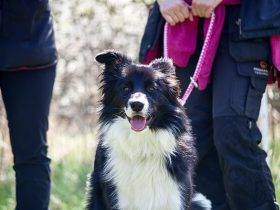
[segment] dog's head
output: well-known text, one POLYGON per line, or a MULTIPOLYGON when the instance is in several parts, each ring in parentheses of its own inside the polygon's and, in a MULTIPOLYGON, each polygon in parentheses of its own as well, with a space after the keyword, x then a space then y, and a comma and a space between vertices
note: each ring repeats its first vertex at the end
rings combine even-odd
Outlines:
POLYGON ((142 65, 133 63, 127 56, 115 51, 106 51, 96 56, 96 61, 106 65, 102 73, 102 84, 101 88, 102 94, 102 107, 100 119, 103 122, 107 123, 117 117, 127 118, 131 126, 134 131, 141 131, 148 127, 151 129, 157 129, 166 127, 166 124, 170 115, 174 116, 174 112, 177 112, 180 107, 178 100, 180 92, 179 85, 175 75, 175 69, 170 59, 156 59, 148 65, 142 65))

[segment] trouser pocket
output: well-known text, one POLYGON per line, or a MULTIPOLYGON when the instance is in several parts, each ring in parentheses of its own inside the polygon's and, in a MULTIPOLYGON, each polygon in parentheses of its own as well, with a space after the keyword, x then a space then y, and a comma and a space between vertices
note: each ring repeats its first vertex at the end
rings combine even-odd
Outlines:
POLYGON ((231 102, 232 108, 240 114, 248 117, 252 119, 257 120, 259 113, 263 94, 265 91, 268 78, 268 64, 263 61, 259 62, 237 62, 237 68, 238 78, 233 82, 231 102))

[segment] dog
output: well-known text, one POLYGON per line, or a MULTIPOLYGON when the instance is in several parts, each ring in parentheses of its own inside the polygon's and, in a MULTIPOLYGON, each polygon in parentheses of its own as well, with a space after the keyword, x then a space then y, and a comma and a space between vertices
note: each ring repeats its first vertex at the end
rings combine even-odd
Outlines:
POLYGON ((211 210, 211 202, 199 193, 194 193, 193 186, 193 173, 196 160, 196 154, 189 124, 183 107, 178 100, 180 93, 179 84, 175 75, 175 69, 171 60, 163 58, 155 60, 148 65, 134 64, 130 58, 116 51, 108 50, 96 56, 96 61, 106 66, 101 74, 101 94, 102 92, 98 134, 99 142, 97 147, 93 172, 90 176, 87 205, 87 210, 105 210, 109 209, 132 210, 211 210))

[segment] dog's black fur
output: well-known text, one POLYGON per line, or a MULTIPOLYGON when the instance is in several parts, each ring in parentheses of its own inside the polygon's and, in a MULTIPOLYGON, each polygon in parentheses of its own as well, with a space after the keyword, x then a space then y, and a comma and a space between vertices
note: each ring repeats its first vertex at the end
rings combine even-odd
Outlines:
POLYGON ((166 160, 166 168, 178 185, 182 186, 181 194, 184 201, 184 210, 189 210, 210 209, 203 207, 203 201, 191 201, 194 195, 193 188, 193 172, 196 159, 196 154, 193 143, 187 118, 184 109, 180 104, 178 100, 180 92, 179 85, 175 75, 175 69, 170 60, 164 59, 158 59, 154 61, 149 65, 144 65, 134 64, 131 60, 121 53, 114 51, 107 51, 98 55, 95 59, 100 63, 105 64, 105 68, 101 75, 101 89, 102 95, 99 122, 100 127, 99 134, 99 142, 96 153, 93 173, 91 175, 89 182, 87 209, 92 210, 118 209, 118 191, 112 180, 107 180, 103 178, 104 167, 108 158, 108 153, 107 148, 103 147, 102 144, 104 133, 102 133, 102 127, 112 123, 116 117, 127 118, 123 108, 126 107, 130 95, 137 90, 145 93, 148 97, 149 105, 150 103, 149 114, 150 118, 148 128, 155 132, 160 129, 165 129, 171 132, 175 137, 177 141, 176 151, 171 156, 171 160, 166 160))

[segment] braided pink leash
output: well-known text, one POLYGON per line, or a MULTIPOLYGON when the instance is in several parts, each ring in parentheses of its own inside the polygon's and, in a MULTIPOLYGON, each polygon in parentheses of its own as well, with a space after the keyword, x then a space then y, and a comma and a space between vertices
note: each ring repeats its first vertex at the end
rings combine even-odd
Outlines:
MULTIPOLYGON (((209 46, 210 41, 213 33, 214 24, 215 20, 215 14, 213 11, 210 22, 206 35, 204 43, 202 49, 196 68, 192 77, 190 77, 191 82, 190 83, 181 99, 179 99, 179 100, 183 107, 187 101, 195 86, 197 89, 198 85, 197 81, 200 74, 202 65, 203 65, 206 53, 209 46)), ((167 35, 168 29, 168 25, 166 22, 164 29, 164 57, 168 57, 168 46, 167 42, 168 37, 167 35)))

